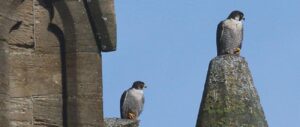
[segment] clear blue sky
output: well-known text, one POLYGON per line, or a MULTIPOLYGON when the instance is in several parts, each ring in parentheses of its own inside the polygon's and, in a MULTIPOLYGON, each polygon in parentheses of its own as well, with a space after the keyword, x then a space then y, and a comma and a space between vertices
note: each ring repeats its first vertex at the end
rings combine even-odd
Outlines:
POLYGON ((231 11, 237 9, 244 12, 246 20, 244 26, 244 41, 241 55, 246 57, 254 79, 254 83, 258 92, 268 123, 270 127, 295 127, 299 126, 300 116, 300 49, 300 25, 300 0, 291 0, 287 1, 281 0, 222 0, 115 0, 115 6, 117 18, 118 42, 117 52, 103 53, 104 110, 105 117, 119 117, 119 100, 123 91, 131 86, 132 82, 136 80, 142 80, 149 86, 145 91, 146 100, 144 110, 141 116, 141 127, 194 127, 196 122, 207 72, 209 61, 216 56, 216 51, 215 36, 217 24, 222 20, 226 18, 231 11))

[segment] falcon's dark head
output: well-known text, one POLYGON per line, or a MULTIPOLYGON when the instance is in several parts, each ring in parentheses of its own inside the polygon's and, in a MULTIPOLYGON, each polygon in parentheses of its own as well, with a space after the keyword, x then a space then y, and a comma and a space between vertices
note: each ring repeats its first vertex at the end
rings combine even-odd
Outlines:
POLYGON ((231 19, 238 20, 238 21, 245 20, 244 15, 241 11, 235 10, 236 11, 232 11, 228 17, 227 19, 231 19))
POLYGON ((145 85, 145 83, 141 81, 135 81, 132 86, 131 88, 142 90, 145 88, 147 88, 145 85))

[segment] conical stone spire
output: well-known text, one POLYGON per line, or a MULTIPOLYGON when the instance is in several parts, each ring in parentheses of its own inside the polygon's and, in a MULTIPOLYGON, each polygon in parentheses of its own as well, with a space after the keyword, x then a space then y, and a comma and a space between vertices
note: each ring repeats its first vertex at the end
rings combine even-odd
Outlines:
POLYGON ((197 122, 196 127, 268 127, 267 121, 265 119, 264 113, 256 90, 254 86, 252 77, 245 58, 238 55, 220 55, 211 60, 208 71, 204 91, 200 108, 197 122))

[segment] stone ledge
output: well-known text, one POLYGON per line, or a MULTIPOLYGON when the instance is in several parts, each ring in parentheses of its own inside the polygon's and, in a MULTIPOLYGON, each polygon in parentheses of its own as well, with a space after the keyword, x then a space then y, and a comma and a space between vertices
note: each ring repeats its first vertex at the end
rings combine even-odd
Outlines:
POLYGON ((104 121, 105 127, 138 127, 139 125, 139 120, 131 120, 127 119, 115 118, 105 118, 104 121))

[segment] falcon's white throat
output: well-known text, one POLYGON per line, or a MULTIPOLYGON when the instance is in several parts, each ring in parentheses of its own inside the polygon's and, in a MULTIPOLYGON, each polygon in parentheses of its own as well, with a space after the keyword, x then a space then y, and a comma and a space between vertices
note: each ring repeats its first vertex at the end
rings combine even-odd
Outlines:
POLYGON ((239 21, 241 19, 239 18, 241 17, 237 16, 233 19, 239 21))
POLYGON ((134 88, 130 90, 129 89, 129 94, 133 95, 136 99, 142 99, 144 92, 143 94, 143 90, 138 89, 134 89, 134 88))
POLYGON ((242 24, 242 21, 236 19, 232 19, 232 17, 230 20, 237 24, 242 24))
POLYGON ((137 89, 132 89, 133 92, 143 94, 143 90, 137 89))
POLYGON ((235 27, 239 30, 240 28, 241 30, 243 26, 243 22, 238 20, 232 19, 233 18, 230 19, 231 23, 230 24, 234 23, 232 24, 235 24, 231 26, 237 26, 235 27))

